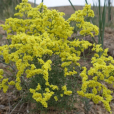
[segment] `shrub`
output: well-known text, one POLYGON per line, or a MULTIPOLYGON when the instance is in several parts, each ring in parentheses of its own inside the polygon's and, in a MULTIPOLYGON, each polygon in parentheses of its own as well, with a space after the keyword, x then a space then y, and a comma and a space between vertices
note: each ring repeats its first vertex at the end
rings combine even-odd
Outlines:
POLYGON ((113 92, 106 88, 100 81, 104 81, 109 83, 113 83, 114 81, 113 73, 114 69, 113 65, 114 61, 112 57, 107 57, 107 49, 103 50, 100 45, 92 44, 87 41, 77 39, 79 40, 69 41, 68 39, 73 33, 74 28, 70 26, 70 21, 75 21, 77 27, 79 27, 81 35, 90 35, 94 38, 94 32, 98 36, 98 27, 84 20, 87 16, 92 17, 94 16, 94 12, 91 9, 91 5, 85 5, 84 9, 77 11, 66 21, 63 17, 64 13, 54 10, 50 10, 42 3, 35 8, 32 8, 28 2, 27 4, 27 0, 23 0, 19 5, 17 5, 16 9, 19 9, 19 12, 14 15, 19 17, 17 18, 12 18, 6 19, 5 25, 2 25, 3 29, 7 31, 7 38, 10 44, 6 45, 0 46, 0 55, 2 55, 6 63, 15 66, 16 73, 15 77, 8 78, 3 76, 3 70, 0 70, 0 78, 1 80, 0 85, 0 89, 4 89, 3 90, 5 94, 10 86, 15 86, 17 90, 19 90, 26 94, 31 96, 36 103, 40 103, 43 107, 47 108, 49 104, 49 106, 53 106, 52 101, 55 100, 55 105, 61 101, 68 100, 67 96, 72 97, 72 94, 74 94, 72 83, 70 81, 71 77, 77 81, 79 74, 82 78, 82 84, 81 91, 77 91, 78 94, 82 96, 93 100, 93 102, 97 104, 100 101, 102 101, 107 111, 111 112, 109 104, 112 99, 111 93, 113 92), (80 57, 82 52, 90 46, 93 46, 92 50, 96 52, 91 62, 94 65, 87 71, 86 67, 83 67, 84 70, 80 73, 80 69, 81 67, 79 63, 80 57), (92 92, 86 91, 92 87, 92 92), (98 55, 99 52, 103 52, 101 56, 98 55), (88 78, 89 76, 93 76, 92 80, 88 78), (23 80, 25 84, 23 86, 23 80))

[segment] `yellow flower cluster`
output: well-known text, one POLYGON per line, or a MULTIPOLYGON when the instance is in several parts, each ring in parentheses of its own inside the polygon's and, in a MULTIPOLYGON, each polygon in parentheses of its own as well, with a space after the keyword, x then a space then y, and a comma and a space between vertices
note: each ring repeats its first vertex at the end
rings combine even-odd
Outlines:
MULTIPOLYGON (((45 32, 49 33, 52 39, 55 36, 59 38, 66 39, 72 35, 73 31, 72 32, 73 28, 71 26, 70 28, 69 22, 65 21, 65 19, 63 17, 64 13, 56 11, 57 10, 52 10, 47 9, 47 7, 42 3, 35 8, 32 8, 30 4, 24 1, 25 2, 20 3, 20 5, 17 5, 16 9, 19 9, 19 13, 16 13, 15 16, 19 16, 25 19, 12 18, 6 19, 5 25, 2 25, 3 29, 7 31, 8 37, 6 38, 10 38, 13 36, 10 34, 12 34, 17 33, 23 32, 29 35, 39 36, 45 32), (41 7, 43 11, 41 13, 40 11, 41 7), (25 18, 26 16, 26 20, 25 18)), ((42 45, 46 43, 44 41, 44 43, 42 45)))
MULTIPOLYGON (((86 41, 81 40, 83 41, 76 40, 71 42, 67 40, 57 40, 57 36, 56 38, 49 37, 49 34, 46 32, 45 31, 42 35, 38 36, 34 36, 26 35, 25 33, 21 33, 13 36, 11 39, 12 39, 12 43, 8 46, 5 46, 5 45, 1 47, 2 52, 1 50, 2 55, 5 55, 4 59, 9 63, 10 61, 15 62, 16 66, 18 71, 16 75, 16 80, 8 83, 10 85, 15 85, 18 90, 20 90, 22 89, 21 84, 21 77, 25 71, 27 79, 34 77, 36 75, 41 74, 44 76, 40 78, 42 78, 45 80, 45 84, 48 88, 49 87, 51 88, 49 89, 46 88, 46 93, 42 95, 42 94, 35 91, 38 90, 36 91, 41 90, 37 88, 42 88, 39 86, 35 89, 37 90, 31 89, 30 88, 30 92, 33 93, 33 97, 37 102, 41 102, 44 107, 46 107, 48 106, 46 102, 49 100, 54 93, 53 91, 55 90, 59 90, 58 86, 57 85, 53 85, 48 82, 49 78, 49 74, 48 71, 51 71, 51 67, 52 61, 50 60, 45 61, 42 59, 45 54, 48 54, 51 58, 52 54, 55 54, 56 56, 56 52, 61 58, 61 59, 63 62, 60 66, 64 68, 64 76, 71 75, 73 75, 77 73, 75 70, 71 71, 68 71, 67 65, 68 66, 71 64, 79 65, 80 64, 76 62, 79 61, 80 57, 79 58, 81 51, 80 53, 74 49, 76 48, 74 47, 81 47, 82 49, 82 51, 87 48, 87 47, 93 45, 86 41), (41 67, 42 68, 37 68, 35 65, 30 63, 34 61, 34 58, 37 58, 37 62, 40 63, 41 67), (11 52, 11 49, 15 49, 16 50, 15 52, 11 52), (36 96, 40 96, 38 101, 36 96), (85 45, 82 44, 85 43, 85 45), (35 90, 34 91, 34 92, 31 91, 35 90), (59 50, 58 48, 59 46, 59 50)), ((62 91, 63 89, 65 95, 69 95, 72 94, 72 91, 67 91, 67 87, 65 85, 65 89, 62 88, 62 91)), ((57 102, 57 97, 55 97, 54 98, 57 102)))
MULTIPOLYGON (((14 62, 16 66, 17 70, 16 78, 15 81, 12 81, 8 82, 8 78, 3 80, 1 76, 2 85, 1 88, 3 87, 3 91, 6 92, 8 88, 8 85, 15 85, 18 91, 22 89, 21 84, 21 76, 25 74, 27 79, 30 79, 37 75, 42 75, 42 77, 45 81, 45 83, 44 83, 46 87, 44 93, 39 93, 42 88, 40 83, 38 83, 38 86, 34 89, 30 88, 30 91, 33 95, 33 99, 41 103, 44 107, 48 107, 47 101, 52 97, 54 97, 55 101, 59 101, 55 91, 59 91, 58 85, 55 85, 49 82, 49 71, 51 71, 52 63, 51 57, 54 55, 59 55, 61 58, 62 63, 61 65, 64 69, 64 76, 74 75, 78 73, 76 72, 74 68, 73 71, 69 71, 68 66, 72 64, 80 66, 78 62, 80 58, 81 51, 88 48, 88 46, 89 46, 93 45, 87 41, 81 40, 83 41, 76 40, 72 41, 68 41, 67 38, 71 36, 73 32, 73 28, 71 27, 70 26, 69 22, 64 19, 63 17, 64 13, 61 13, 55 10, 48 10, 46 6, 42 3, 35 8, 32 8, 28 2, 27 4, 27 0, 23 0, 23 2, 18 5, 17 5, 16 9, 19 9, 19 13, 16 13, 15 16, 19 16, 23 18, 23 19, 14 18, 10 18, 6 20, 5 25, 2 25, 3 29, 7 31, 7 38, 11 40, 11 44, 9 45, 5 45, 0 47, 0 54, 3 55, 4 59, 6 63, 14 62), (49 60, 45 60, 43 59, 45 55, 49 55, 50 59, 49 60), (80 51, 74 49, 78 47, 82 50, 80 51), (37 66, 37 63, 40 64, 41 68, 37 66), (41 7, 42 8, 42 12, 40 12, 41 7), (34 63, 35 58, 36 62, 34 63), (7 86, 5 85, 7 82, 7 86), (25 18, 26 15, 26 20, 25 18), (11 51, 14 50, 16 51, 11 51)), ((64 92, 60 94, 62 98, 64 94, 67 95, 71 95, 73 91, 68 91, 66 85, 65 86, 61 85, 61 89, 64 92)))
POLYGON ((91 22, 86 22, 84 19, 87 17, 94 17, 94 13, 92 9, 91 11, 91 5, 87 5, 87 3, 84 8, 82 9, 84 10, 81 10, 75 11, 75 13, 71 15, 71 16, 68 20, 69 22, 73 21, 76 22, 76 26, 80 28, 81 29, 80 34, 81 35, 85 35, 83 36, 90 35, 92 36, 90 37, 94 37, 94 32, 96 36, 97 35, 99 34, 99 30, 97 26, 90 23, 91 22))
POLYGON ((69 95, 72 94, 72 91, 67 91, 67 88, 65 84, 62 88, 62 90, 63 90, 65 95, 69 95))
POLYGON ((0 75, 3 75, 3 69, 0 69, 0 75))
POLYGON ((78 94, 84 97, 86 97, 93 100, 93 102, 97 104, 98 103, 100 102, 98 101, 102 101, 107 111, 109 111, 111 114, 111 109, 109 103, 111 102, 112 98, 111 94, 112 92, 111 90, 107 89, 103 83, 101 83, 102 81, 106 82, 110 84, 113 84, 113 88, 114 86, 114 75, 110 75, 114 70, 114 62, 113 57, 109 56, 110 57, 107 57, 107 53, 108 49, 103 50, 100 46, 101 45, 97 45, 93 44, 93 48, 92 50, 96 51, 96 52, 92 58, 91 63, 93 64, 93 68, 92 66, 87 72, 87 68, 85 67, 83 67, 83 71, 80 74, 80 75, 82 78, 82 84, 83 82, 82 86, 81 91, 78 91, 78 94), (92 89, 92 93, 88 93, 87 89, 92 89), (90 79, 89 81, 88 76, 92 76, 93 77, 91 81, 90 79), (99 58, 98 52, 102 52, 102 54, 99 58))
MULTIPOLYGON (((44 94, 42 95, 43 94, 36 92, 42 88, 38 87, 39 86, 41 85, 38 85, 36 89, 36 90, 30 88, 30 92, 33 94, 32 98, 36 100, 38 102, 40 102, 46 109, 48 106, 47 101, 51 98, 54 93, 54 92, 49 90, 49 88, 47 88, 45 89, 46 93, 42 93, 44 94)), ((56 99, 57 101, 57 97, 53 97, 56 99)))
POLYGON ((0 91, 3 87, 3 92, 6 93, 8 89, 8 84, 11 85, 15 85, 15 82, 13 81, 8 82, 8 78, 4 79, 3 78, 2 74, 3 76, 3 69, 0 69, 0 80, 2 80, 2 84, 0 81, 0 91))

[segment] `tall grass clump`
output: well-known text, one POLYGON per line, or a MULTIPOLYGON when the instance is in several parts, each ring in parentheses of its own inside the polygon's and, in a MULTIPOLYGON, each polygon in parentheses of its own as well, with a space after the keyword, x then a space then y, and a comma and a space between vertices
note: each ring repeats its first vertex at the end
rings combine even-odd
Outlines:
POLYGON ((22 0, 0 0, 0 19, 5 20, 5 19, 13 16, 14 14, 15 12, 16 14, 15 9, 16 5, 22 2, 22 0))
MULTIPOLYGON (((0 47, 0 53, 2 63, 4 61, 7 65, 11 66, 10 69, 15 69, 15 75, 11 76, 4 76, 5 71, 4 73, 3 69, 0 69, 0 90, 1 88, 5 94, 10 86, 14 86, 17 90, 21 92, 21 96, 26 100, 35 103, 37 107, 37 111, 42 110, 47 111, 51 107, 57 108, 61 110, 63 109, 70 110, 73 105, 75 98, 77 94, 88 99, 92 99, 94 103, 98 104, 101 101, 108 112, 109 111, 111 113, 110 103, 112 99, 112 91, 105 87, 102 82, 105 82, 110 84, 114 84, 114 79, 113 75, 114 67, 114 61, 112 57, 107 55, 108 49, 103 50, 100 44, 96 45, 83 40, 79 41, 79 39, 72 41, 67 40, 73 33, 74 28, 70 26, 70 22, 75 21, 76 25, 80 30, 80 34, 84 36, 89 35, 92 37, 99 34, 98 27, 89 22, 85 21, 85 17, 94 17, 94 13, 91 9, 91 5, 86 4, 83 10, 76 11, 67 21, 63 17, 64 13, 54 10, 50 10, 42 3, 37 6, 38 7, 32 8, 28 1, 29 0, 22 0, 22 3, 21 3, 15 7, 20 11, 17 13, 15 13, 16 18, 9 18, 5 20, 5 25, 1 25, 7 33, 7 39, 9 40, 9 44, 4 45, 0 47), (91 60, 92 67, 89 69, 80 65, 79 61, 81 57, 81 54, 84 50, 89 48, 89 46, 93 46, 92 50, 95 53, 91 60), (98 55, 99 52, 101 52, 101 56, 98 55), (77 85, 81 84, 81 88, 77 85)), ((86 110, 88 110, 88 106, 86 104, 86 110)), ((90 102, 87 100, 85 100, 85 103, 90 102)))

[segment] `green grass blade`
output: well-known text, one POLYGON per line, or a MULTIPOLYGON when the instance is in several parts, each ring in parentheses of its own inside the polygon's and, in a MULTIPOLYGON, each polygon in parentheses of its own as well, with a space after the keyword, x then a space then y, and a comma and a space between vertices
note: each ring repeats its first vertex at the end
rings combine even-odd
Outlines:
POLYGON ((104 2, 104 6, 102 16, 102 35, 101 39, 102 43, 101 41, 102 45, 102 49, 103 47, 104 41, 103 43, 104 39, 104 35, 105 25, 106 11, 106 0, 104 2))
POLYGON ((85 0, 86 4, 88 4, 87 0, 85 0))
POLYGON ((111 19, 111 0, 108 0, 108 20, 110 23, 111 19))
POLYGON ((97 44, 97 42, 96 42, 94 37, 92 37, 92 40, 95 41, 93 42, 97 44))
POLYGON ((102 26, 101 13, 101 7, 100 0, 98 0, 99 6, 99 34, 98 39, 98 43, 101 44, 101 38, 102 26))
POLYGON ((36 0, 34 0, 34 7, 36 7, 36 0))
MULTIPOLYGON (((43 3, 45 1, 43 0, 40 2, 43 3)), ((42 8, 41 7, 40 12, 42 12, 42 8)))
POLYGON ((68 0, 73 8, 74 10, 75 12, 76 10, 74 6, 70 0, 68 0))

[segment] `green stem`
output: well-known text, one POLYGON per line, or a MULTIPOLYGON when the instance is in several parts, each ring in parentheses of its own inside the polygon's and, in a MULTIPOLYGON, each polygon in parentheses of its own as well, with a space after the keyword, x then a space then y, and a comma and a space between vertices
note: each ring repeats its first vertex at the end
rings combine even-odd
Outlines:
POLYGON ((34 7, 36 7, 36 0, 34 0, 34 7))
POLYGON ((101 44, 101 38, 102 26, 101 15, 101 11, 100 0, 98 0, 99 4, 99 34, 98 43, 101 44))
POLYGON ((93 36, 92 39, 94 42, 94 43, 98 44, 97 43, 94 38, 93 36))
POLYGON ((86 4, 88 4, 87 0, 85 0, 86 4))
MULTIPOLYGON (((42 8, 41 6, 40 12, 42 12, 42 8)), ((43 0, 40 2, 43 3, 45 1, 43 0)))
POLYGON ((108 20, 110 23, 111 19, 111 0, 108 0, 108 20))
POLYGON ((74 6, 70 0, 68 0, 73 8, 74 10, 75 12, 76 10, 74 6))
POLYGON ((104 6, 102 16, 102 34, 101 39, 102 49, 104 45, 104 36, 105 24, 106 12, 106 7, 105 3, 106 5, 106 0, 104 2, 104 6))

